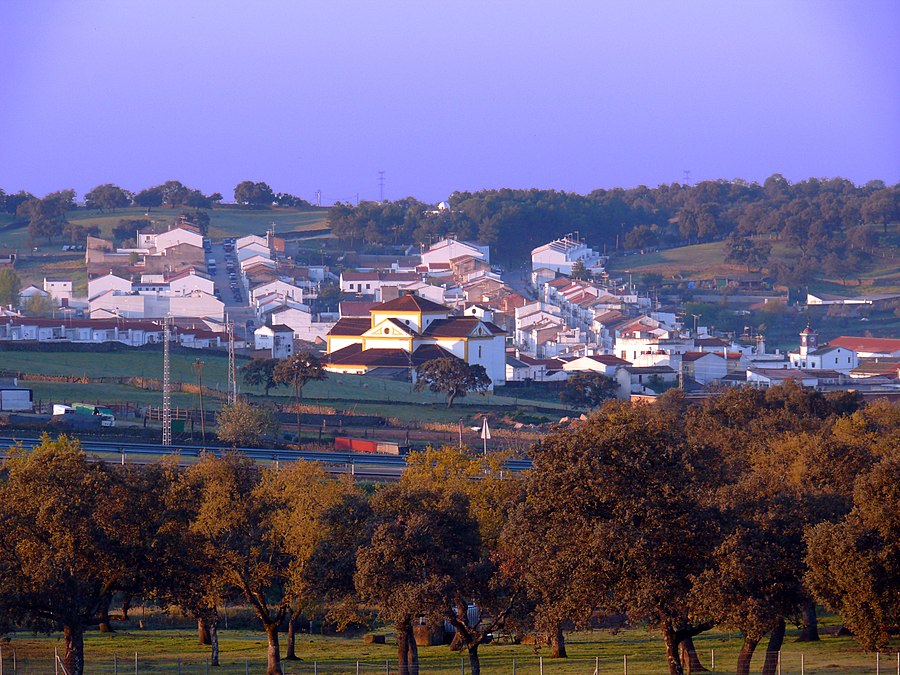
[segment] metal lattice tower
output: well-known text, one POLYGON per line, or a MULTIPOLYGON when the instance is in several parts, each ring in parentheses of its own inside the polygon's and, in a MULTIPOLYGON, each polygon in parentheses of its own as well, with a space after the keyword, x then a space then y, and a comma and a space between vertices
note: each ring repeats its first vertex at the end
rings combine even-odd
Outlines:
POLYGON ((163 446, 172 446, 171 403, 170 358, 170 319, 166 316, 164 327, 164 362, 163 385, 163 438, 162 442, 163 446))
POLYGON ((234 322, 230 320, 227 325, 228 339, 228 355, 229 359, 228 370, 228 400, 229 404, 235 404, 238 394, 236 372, 234 322))

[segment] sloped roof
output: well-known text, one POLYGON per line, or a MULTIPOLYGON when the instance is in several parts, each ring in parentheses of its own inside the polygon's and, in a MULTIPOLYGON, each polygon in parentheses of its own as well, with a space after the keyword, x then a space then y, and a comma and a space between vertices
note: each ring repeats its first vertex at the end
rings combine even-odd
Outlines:
POLYGON ((419 296, 412 294, 408 294, 380 304, 373 307, 371 311, 409 311, 431 313, 445 313, 449 312, 449 308, 419 296))
POLYGON ((375 302, 351 301, 341 301, 339 306, 341 317, 346 318, 365 317, 368 322, 370 315, 370 310, 380 304, 375 302))
POLYGON ((463 317, 452 317, 445 319, 439 319, 431 322, 423 332, 423 336, 432 337, 467 337, 479 324, 483 325, 492 335, 504 334, 506 332, 491 322, 483 320, 476 316, 465 316, 463 317))
POLYGON ((840 336, 829 341, 829 345, 835 347, 843 347, 846 349, 857 352, 862 352, 881 353, 879 352, 891 353, 900 351, 900 339, 886 338, 874 338, 851 336, 840 336))
POLYGON ((371 328, 371 320, 368 318, 345 317, 340 319, 332 328, 327 335, 332 336, 361 336, 371 328))
POLYGON ((712 357, 723 358, 723 355, 716 352, 687 352, 682 355, 682 361, 687 362, 691 362, 696 361, 702 358, 710 356, 712 357))
POLYGON ((606 354, 592 355, 586 357, 602 364, 611 366, 628 365, 632 363, 613 355, 606 354))

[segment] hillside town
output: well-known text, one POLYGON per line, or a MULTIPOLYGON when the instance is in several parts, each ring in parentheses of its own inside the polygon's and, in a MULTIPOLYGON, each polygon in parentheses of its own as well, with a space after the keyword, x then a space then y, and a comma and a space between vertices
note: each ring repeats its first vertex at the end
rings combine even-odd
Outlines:
MULTIPOLYGON (((606 258, 573 233, 533 249, 529 269, 517 277, 491 265, 489 246, 448 238, 401 256, 374 256, 369 267, 340 268, 296 264, 290 244, 273 232, 216 241, 202 235, 199 229, 182 220, 164 231, 136 231, 134 248, 116 248, 107 239, 86 238, 87 295, 74 295, 72 278, 49 277, 19 290, 20 309, 37 300, 52 305, 51 316, 31 316, 10 305, 0 315, 0 343, 119 343, 135 348, 164 341, 166 319, 171 322, 170 339, 181 346, 196 349, 236 349, 240 353, 284 360, 302 348, 320 354, 329 372, 414 381, 417 366, 441 356, 485 367, 493 390, 498 387, 559 389, 575 373, 597 373, 614 380, 616 399, 651 399, 671 388, 680 388, 692 397, 707 397, 734 386, 765 388, 790 380, 817 391, 854 390, 867 397, 900 395, 900 340, 846 334, 822 343, 811 322, 797 337, 796 349, 767 349, 765 334, 734 335, 712 330, 677 306, 664 306, 626 279, 610 277, 605 268, 606 258), (341 289, 337 311, 313 311, 321 289, 329 286, 341 289)), ((830 300, 809 295, 810 307, 830 300)))

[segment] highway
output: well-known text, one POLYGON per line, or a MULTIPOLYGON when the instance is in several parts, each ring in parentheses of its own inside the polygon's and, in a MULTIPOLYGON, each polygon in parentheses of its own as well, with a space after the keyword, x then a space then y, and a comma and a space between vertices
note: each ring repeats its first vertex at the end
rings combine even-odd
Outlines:
MULTIPOLYGON (((237 451, 264 465, 276 465, 281 462, 301 460, 319 462, 329 472, 335 474, 349 474, 360 480, 397 481, 405 469, 407 459, 403 456, 369 453, 299 451, 269 448, 244 448, 204 447, 179 444, 168 447, 155 444, 112 442, 79 439, 85 452, 108 461, 125 464, 147 464, 165 456, 178 456, 180 465, 193 464, 204 451, 217 455, 237 451)), ((7 448, 19 444, 27 450, 41 444, 41 438, 19 436, 0 436, 0 455, 5 457, 7 448)), ((531 460, 509 460, 505 466, 511 471, 516 473, 531 469, 531 460)))

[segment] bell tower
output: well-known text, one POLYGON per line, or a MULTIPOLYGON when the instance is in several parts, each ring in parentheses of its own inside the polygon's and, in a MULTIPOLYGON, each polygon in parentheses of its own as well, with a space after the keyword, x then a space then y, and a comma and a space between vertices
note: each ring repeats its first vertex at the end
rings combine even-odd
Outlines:
POLYGON ((799 353, 802 358, 805 358, 809 352, 814 351, 818 348, 818 333, 812 330, 808 323, 806 327, 800 334, 800 346, 799 353))

